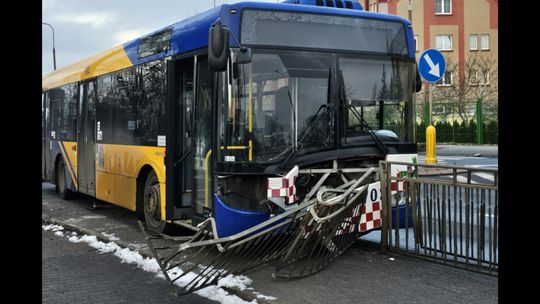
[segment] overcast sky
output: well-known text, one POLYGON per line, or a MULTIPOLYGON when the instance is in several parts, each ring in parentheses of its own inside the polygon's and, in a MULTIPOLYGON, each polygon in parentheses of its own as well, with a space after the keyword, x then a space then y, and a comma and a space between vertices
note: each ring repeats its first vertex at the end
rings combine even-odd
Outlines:
MULTIPOLYGON (((215 0, 77 0, 42 0, 43 5, 42 16, 42 21, 50 24, 54 27, 55 33, 56 62, 57 69, 138 37, 212 8, 215 0)), ((53 48, 52 33, 50 27, 42 24, 42 74, 53 71, 52 46, 53 48)), ((216 0, 216 5, 241 2, 240 0, 216 0)), ((249 0, 261 2, 279 2, 276 0, 249 0)))

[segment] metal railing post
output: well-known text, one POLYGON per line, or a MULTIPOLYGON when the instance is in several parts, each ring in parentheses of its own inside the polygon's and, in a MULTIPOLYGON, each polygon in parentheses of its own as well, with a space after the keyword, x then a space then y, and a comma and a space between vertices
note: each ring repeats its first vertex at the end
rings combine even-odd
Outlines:
POLYGON ((380 181, 382 213, 382 225, 381 236, 380 253, 384 253, 387 248, 387 239, 388 229, 387 212, 388 214, 386 191, 387 185, 386 183, 387 179, 386 174, 387 176, 387 168, 386 163, 380 160, 379 165, 380 181))
POLYGON ((381 238, 381 251, 395 251, 475 271, 497 275, 498 265, 498 170, 494 169, 424 164, 415 164, 393 161, 380 161, 381 196, 383 207, 382 214, 383 222, 381 238), (405 231, 405 241, 401 240, 399 229, 400 225, 399 217, 405 214, 405 228, 410 227, 411 220, 413 224, 414 249, 410 247, 408 230, 405 231), (395 177, 391 174, 393 166, 407 166, 407 176, 399 176, 395 177), (495 180, 487 182, 476 180, 477 172, 489 172, 495 180), (436 169, 440 173, 421 175, 417 167, 436 169), (406 210, 398 210, 400 198, 404 198, 406 210), (394 183, 404 182, 404 190, 394 189, 394 183), (392 195, 393 191, 397 191, 398 195, 392 195), (410 212, 413 218, 409 221, 410 212))

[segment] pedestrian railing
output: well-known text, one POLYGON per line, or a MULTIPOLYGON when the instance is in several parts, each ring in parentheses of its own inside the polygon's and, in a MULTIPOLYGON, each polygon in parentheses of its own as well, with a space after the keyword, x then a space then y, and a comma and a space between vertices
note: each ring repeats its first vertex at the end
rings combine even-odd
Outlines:
POLYGON ((498 244, 499 211, 498 170, 493 169, 406 163, 398 162, 380 161, 380 169, 383 225, 381 236, 381 251, 389 250, 478 271, 498 275, 498 263, 499 259, 498 244))

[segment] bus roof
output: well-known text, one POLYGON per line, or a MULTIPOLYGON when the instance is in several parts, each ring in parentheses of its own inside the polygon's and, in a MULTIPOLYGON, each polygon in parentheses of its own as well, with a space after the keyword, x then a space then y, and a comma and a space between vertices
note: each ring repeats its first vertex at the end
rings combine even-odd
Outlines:
MULTIPOLYGON (((363 11, 363 10, 283 3, 240 2, 235 4, 227 5, 222 5, 145 35, 123 44, 107 50, 93 56, 48 73, 42 76, 42 90, 46 91, 52 88, 79 81, 92 78, 147 62, 152 61, 206 47, 208 43, 208 29, 219 17, 224 24, 229 26, 230 30, 237 36, 239 31, 241 14, 231 14, 235 9, 238 13, 245 8, 257 8, 261 9, 333 14, 337 15, 366 17, 403 22, 406 25, 410 25, 409 21, 398 16, 363 11), (172 29, 170 47, 167 51, 141 58, 137 56, 139 45, 142 39, 168 29, 172 29)), ((236 44, 231 38, 231 45, 236 44)), ((406 35, 412 35, 412 31, 406 35)))

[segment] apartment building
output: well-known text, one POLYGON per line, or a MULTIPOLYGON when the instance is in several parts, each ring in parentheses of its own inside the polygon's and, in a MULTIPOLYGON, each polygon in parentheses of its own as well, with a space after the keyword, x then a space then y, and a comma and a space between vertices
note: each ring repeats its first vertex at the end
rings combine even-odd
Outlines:
MULTIPOLYGON (((393 14, 409 19, 411 13, 415 41, 417 60, 424 50, 431 48, 439 49, 447 59, 448 67, 443 78, 437 84, 437 94, 436 99, 457 103, 481 98, 487 102, 496 103, 498 94, 498 0, 360 0, 366 10, 382 13, 393 14)), ((465 107, 474 111, 474 105, 465 107)), ((425 97, 420 94, 419 103, 425 97)))

